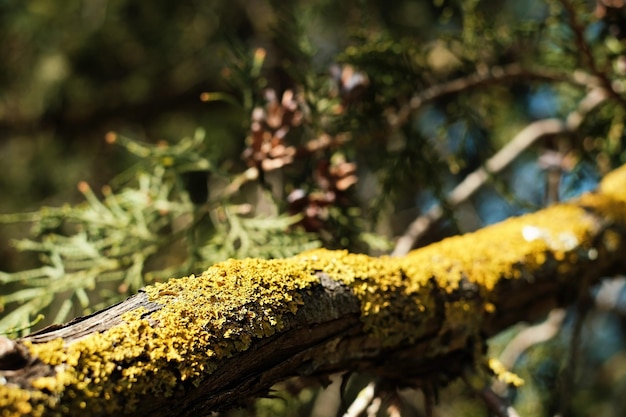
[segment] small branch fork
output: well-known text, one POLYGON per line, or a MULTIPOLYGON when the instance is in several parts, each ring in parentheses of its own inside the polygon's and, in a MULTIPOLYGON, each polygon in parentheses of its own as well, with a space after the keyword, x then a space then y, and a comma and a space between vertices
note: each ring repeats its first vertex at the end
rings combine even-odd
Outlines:
MULTIPOLYGON (((603 87, 593 87, 580 102, 577 108, 564 120, 553 118, 539 120, 528 125, 480 168, 470 174, 448 194, 445 203, 448 207, 455 207, 469 198, 488 181, 490 176, 503 170, 523 152, 540 139, 561 134, 570 135, 577 131, 588 114, 609 98, 609 93, 603 87)), ((414 220, 409 226, 404 234, 399 238, 391 256, 402 256, 409 252, 414 245, 429 229, 433 224, 442 219, 444 212, 442 204, 437 204, 425 213, 414 220)))
MULTIPOLYGON (((568 23, 573 32, 577 48, 582 54, 582 64, 590 73, 580 70, 567 74, 546 70, 536 70, 526 69, 516 63, 477 72, 468 76, 430 87, 413 96, 411 100, 397 112, 388 116, 389 123, 392 128, 400 126, 425 105, 442 98, 481 86, 497 84, 524 78, 541 81, 563 82, 590 89, 575 111, 571 113, 564 122, 559 119, 546 119, 537 121, 528 125, 482 167, 471 174, 449 193, 446 203, 449 207, 453 207, 466 200, 487 182, 489 175, 497 173, 504 169, 524 151, 539 139, 560 134, 572 134, 579 128, 587 114, 608 99, 613 100, 626 109, 626 99, 622 95, 623 86, 611 80, 599 67, 584 36, 585 27, 579 20, 575 8, 569 0, 559 0, 568 16, 568 23)), ((401 256, 407 253, 432 225, 444 216, 442 205, 435 205, 429 211, 415 219, 409 226, 403 236, 399 238, 392 253, 393 256, 401 256)))

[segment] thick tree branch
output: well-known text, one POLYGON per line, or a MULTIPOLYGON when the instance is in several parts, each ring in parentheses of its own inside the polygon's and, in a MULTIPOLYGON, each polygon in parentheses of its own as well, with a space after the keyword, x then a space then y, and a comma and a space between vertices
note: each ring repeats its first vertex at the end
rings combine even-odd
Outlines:
POLYGON ((284 260, 232 260, 215 265, 200 276, 175 279, 147 288, 124 302, 90 316, 13 341, 5 338, 0 342, 0 408, 4 415, 206 415, 211 411, 224 409, 265 393, 274 383, 295 375, 315 376, 346 370, 368 373, 393 384, 437 384, 444 374, 451 378, 466 374, 468 368, 479 367, 485 339, 512 324, 544 315, 555 306, 571 303, 585 286, 608 274, 626 271, 626 166, 606 176, 598 193, 587 194, 575 201, 504 222, 468 235, 451 238, 398 258, 372 258, 343 251, 315 250, 284 260))

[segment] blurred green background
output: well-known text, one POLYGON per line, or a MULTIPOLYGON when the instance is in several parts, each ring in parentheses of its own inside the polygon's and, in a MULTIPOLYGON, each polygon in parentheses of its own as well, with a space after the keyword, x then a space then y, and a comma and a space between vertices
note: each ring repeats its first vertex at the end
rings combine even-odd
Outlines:
MULTIPOLYGON (((0 213, 23 212, 85 200, 76 185, 86 180, 97 192, 117 174, 138 161, 121 147, 105 143, 105 133, 114 131, 141 142, 174 144, 203 127, 214 160, 223 172, 235 174, 246 169, 240 155, 246 146, 252 108, 263 103, 265 87, 282 94, 286 89, 304 89, 314 121, 309 139, 322 131, 351 134, 351 142, 340 150, 359 165, 359 181, 354 194, 366 229, 390 240, 403 233, 407 224, 504 145, 527 124, 546 117, 567 117, 587 89, 567 82, 524 79, 444 97, 412 115, 398 129, 388 129, 386 116, 406 104, 412 95, 434 85, 512 63, 556 71, 565 79, 579 69, 618 83, 624 81, 624 5, 619 1, 609 7, 602 1, 395 1, 371 0, 327 1, 213 0, 209 1, 51 0, 0 1, 0 213), (330 123, 325 103, 339 98, 324 96, 333 64, 351 64, 369 78, 365 95, 341 96, 347 113, 330 123), (241 78, 261 47, 266 53, 260 77, 241 78), (202 92, 224 93, 229 100, 201 102, 202 92), (583 41, 591 52, 580 49, 583 41)), ((593 188, 603 173, 625 161, 624 106, 617 98, 589 116, 578 135, 568 139, 565 153, 562 141, 551 138, 530 150, 431 233, 422 244, 462 231, 469 231, 516 214, 540 208, 546 203, 546 169, 538 162, 541 155, 557 152, 566 160, 557 194, 566 199, 593 188)), ((588 376, 581 385, 573 415, 621 416, 626 410, 624 402, 624 320, 621 314, 596 312, 586 326, 583 371, 588 376)), ((531 415, 552 415, 562 357, 568 350, 572 324, 567 322, 559 338, 521 358, 522 369, 530 370, 529 387, 520 397, 531 415)), ((28 236, 31 224, 0 224, 0 271, 12 272, 36 266, 38 257, 16 251, 10 240, 28 236)), ((311 411, 320 391, 303 391, 300 398, 263 406, 257 413, 292 415, 311 411)), ((460 387, 442 395, 441 415, 485 415, 483 406, 457 400, 460 387)), ((421 406, 408 406, 408 415, 424 415, 421 406)), ((505 344, 513 335, 504 335, 494 345, 505 344)), ((349 228, 337 221, 337 231, 349 228)))
MULTIPOLYGON (((201 1, 197 2, 64 1, 23 1, 0 3, 0 140, 1 188, 0 213, 32 211, 43 205, 58 205, 83 199, 76 188, 79 181, 86 180, 97 190, 134 160, 118 147, 105 144, 104 133, 113 130, 126 134, 138 140, 155 143, 160 140, 176 142, 202 125, 227 156, 237 158, 242 149, 246 117, 223 105, 204 104, 199 100, 200 92, 226 89, 220 74, 233 47, 243 50, 267 42, 268 19, 272 19, 272 9, 264 2, 201 1)), ((22 234, 23 228, 3 225, 0 247, 0 270, 19 270, 22 258, 7 245, 13 233, 22 234)))

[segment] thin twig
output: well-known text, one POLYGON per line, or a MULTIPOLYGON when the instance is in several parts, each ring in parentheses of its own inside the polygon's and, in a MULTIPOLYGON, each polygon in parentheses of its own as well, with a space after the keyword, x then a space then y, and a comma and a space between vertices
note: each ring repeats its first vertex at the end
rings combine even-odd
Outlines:
POLYGON ((441 83, 425 89, 414 95, 408 103, 397 111, 388 116, 388 121, 392 129, 402 125, 416 112, 425 105, 442 98, 468 90, 487 85, 500 84, 521 79, 530 79, 539 81, 566 82, 580 87, 589 88, 602 85, 601 80, 597 77, 580 70, 576 70, 569 73, 558 72, 546 69, 527 69, 516 63, 508 65, 492 67, 487 71, 477 72, 464 77, 441 83))
POLYGON ((501 353, 499 359, 503 366, 508 369, 512 369, 520 356, 529 348, 537 344, 551 339, 558 333, 565 318, 565 310, 561 309, 553 309, 550 313, 545 321, 539 324, 526 328, 515 336, 501 353))
POLYGON ((620 306, 620 297, 624 288, 626 287, 626 277, 620 276, 613 279, 607 279, 603 280, 597 292, 594 297, 595 306, 600 310, 609 311, 614 311, 624 316, 624 307, 620 306))
POLYGON ((366 411, 367 413, 367 417, 376 417, 380 409, 382 404, 382 400, 381 397, 375 397, 371 402, 366 411))
POLYGON ((376 382, 372 380, 366 387, 361 390, 346 412, 342 417, 356 417, 363 413, 373 401, 375 397, 376 389, 376 382))
POLYGON ((487 378, 481 377, 479 373, 472 367, 465 367, 462 378, 465 383, 485 404, 492 414, 498 417, 520 417, 516 410, 512 407, 506 399, 496 394, 491 388, 487 378))
MULTIPOLYGON (((526 328, 516 335, 508 344, 499 356, 500 363, 507 369, 511 370, 521 355, 531 347, 551 339, 559 332, 566 317, 566 313, 564 309, 553 309, 550 313, 545 321, 539 324, 526 328)), ((499 380, 495 380, 491 388, 497 395, 505 395, 507 388, 507 384, 499 380)))
MULTIPOLYGON (((581 100, 577 109, 570 113, 564 123, 561 119, 552 118, 540 120, 532 123, 527 126, 480 168, 470 174, 448 194, 445 204, 452 208, 465 201, 487 182, 490 176, 501 171, 517 158, 523 151, 527 149, 539 139, 560 134, 571 134, 579 128, 587 114, 608 98, 608 93, 604 88, 595 87, 581 100)), ((404 234, 399 238, 391 256, 402 256, 409 252, 415 243, 431 226, 442 218, 444 213, 442 205, 437 204, 424 214, 420 216, 411 223, 404 234)))
POLYGON ((488 387, 478 392, 478 395, 483 401, 494 415, 498 417, 519 417, 519 415, 513 406, 507 404, 507 402, 500 397, 493 391, 488 387))
POLYGON ((589 292, 591 280, 591 275, 586 273, 581 284, 578 289, 578 301, 576 307, 576 314, 570 344, 567 361, 560 375, 561 383, 559 407, 561 415, 565 416, 570 415, 571 399, 574 398, 574 392, 578 379, 578 367, 581 357, 583 323, 593 305, 593 300, 589 292))

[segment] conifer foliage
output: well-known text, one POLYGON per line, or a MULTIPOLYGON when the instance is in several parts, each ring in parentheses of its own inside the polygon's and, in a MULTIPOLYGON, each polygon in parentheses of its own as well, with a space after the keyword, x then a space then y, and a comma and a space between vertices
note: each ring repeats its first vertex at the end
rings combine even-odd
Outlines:
MULTIPOLYGON (((20 214, 0 214, 1 223, 30 223, 31 236, 13 241, 15 250, 36 254, 37 265, 0 274, 0 332, 13 336, 25 335, 45 315, 44 323, 60 322, 118 302, 148 284, 195 273, 228 258, 284 258, 319 247, 372 254, 404 255, 412 248, 532 210, 592 188, 599 178, 626 160, 624 125, 626 114, 626 7, 622 1, 535 0, 527 1, 339 2, 254 2, 231 13, 232 2, 220 1, 193 9, 172 5, 133 6, 128 0, 101 10, 70 1, 93 25, 75 26, 85 44, 72 41, 58 28, 59 36, 44 40, 40 27, 69 21, 74 12, 64 15, 53 3, 42 0, 31 4, 31 10, 5 5, 9 16, 21 16, 37 45, 47 42, 56 52, 42 57, 40 73, 27 71, 39 58, 6 50, 0 56, 5 64, 0 80, 7 93, 0 118, 10 131, 21 133, 24 125, 44 119, 69 137, 83 126, 116 127, 105 135, 106 146, 122 148, 131 164, 96 189, 86 181, 79 182, 80 201, 20 214), (166 114, 171 103, 185 103, 192 108, 174 121, 193 128, 183 137, 156 116, 135 122, 146 126, 140 133, 113 121, 125 114, 166 114), (35 84, 41 94, 33 108, 8 89, 6 80, 25 68, 14 88, 35 84), (170 140, 156 140, 151 134, 160 123, 170 140), (99 48, 111 54, 108 61, 94 52, 99 48), (14 118, 7 116, 9 108, 18 109, 14 118)), ((28 39, 8 20, 2 34, 18 47, 28 39)))

